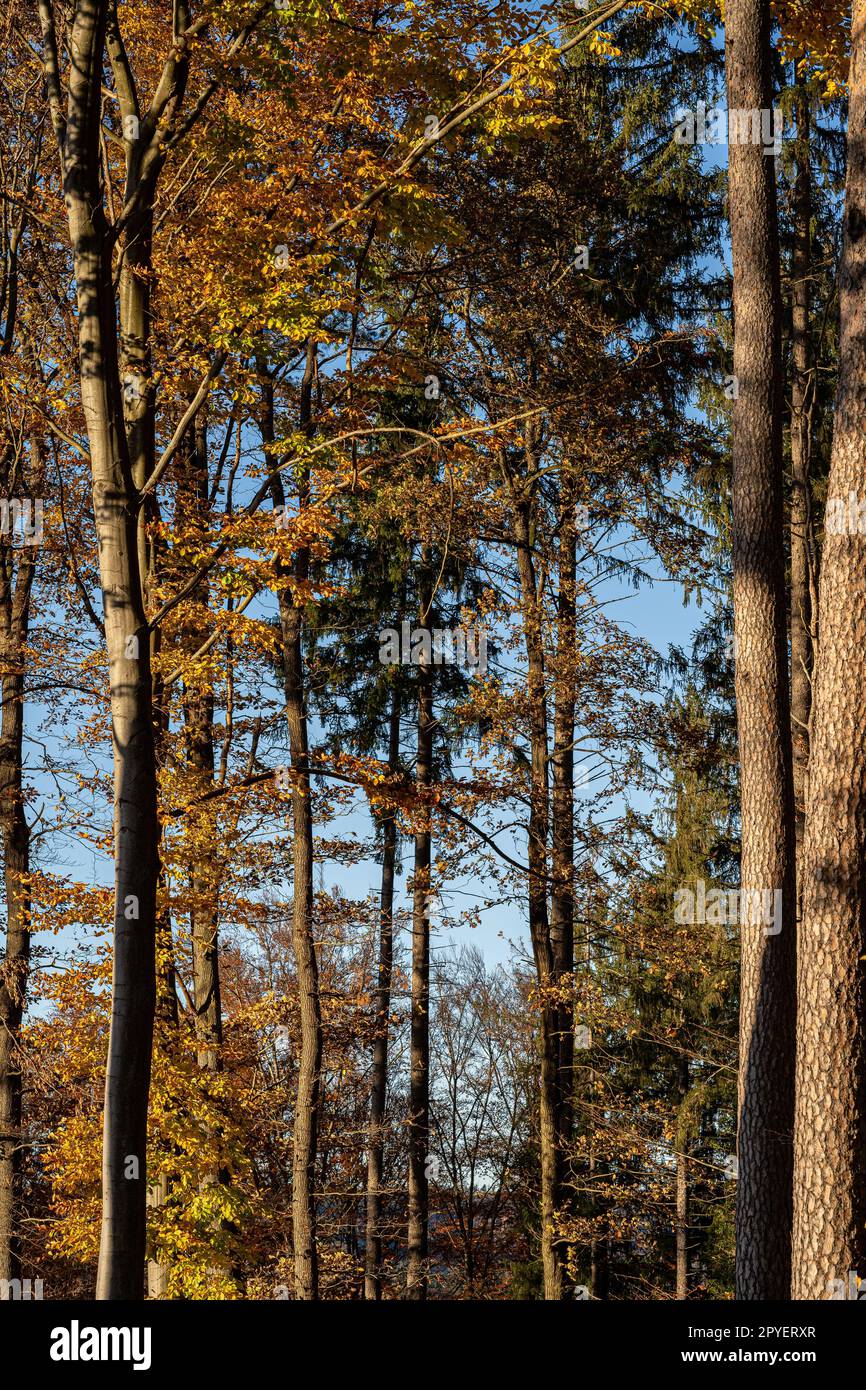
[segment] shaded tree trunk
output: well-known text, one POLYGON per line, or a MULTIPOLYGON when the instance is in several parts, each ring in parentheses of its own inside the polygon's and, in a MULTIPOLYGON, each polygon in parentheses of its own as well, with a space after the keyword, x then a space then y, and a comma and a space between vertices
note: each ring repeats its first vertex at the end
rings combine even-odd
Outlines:
MULTIPOLYGON (((788 1298, 790 1285, 790 1257, 796 937, 794 827, 789 704, 782 482, 781 304, 774 162, 760 144, 729 144, 729 204, 733 266, 734 372, 739 388, 733 411, 733 588, 736 652, 736 693, 740 758, 742 845, 741 883, 745 892, 782 891, 782 932, 768 936, 755 908, 741 913, 741 984, 737 1232, 737 1298, 746 1299, 788 1298)), ((726 9, 726 61, 729 111, 769 111, 772 107, 769 0, 731 0, 726 9)))
POLYGON ((0 1281, 21 1278, 21 1206, 20 1175, 23 1153, 20 1033, 29 975, 31 939, 30 926, 30 830, 25 811, 22 788, 25 654, 35 563, 32 550, 24 546, 15 565, 11 538, 0 541, 0 690, 2 694, 2 714, 0 718, 0 831, 2 835, 6 916, 5 950, 0 965, 0 1281))
POLYGON ((593 1299, 607 1301, 609 1297, 609 1246, 607 1237, 600 1237, 592 1240, 591 1251, 591 1284, 593 1299))
POLYGON ((551 760, 552 786, 551 798, 552 820, 551 853, 552 878, 550 927, 558 1010, 556 1155, 558 1168, 557 1184, 561 1194, 565 1191, 567 1157, 572 1137, 574 1106, 574 1016, 573 993, 574 950, 574 779, 576 596, 576 547, 574 481, 569 473, 562 474, 559 514, 559 554, 556 669, 553 744, 551 760))
POLYGON ((547 848, 549 813, 547 714, 542 623, 531 537, 531 501, 516 483, 513 487, 513 526, 520 584, 522 616, 527 657, 531 753, 530 800, 527 855, 529 875, 528 894, 529 922, 540 1004, 539 1052, 540 1056, 539 1102, 539 1130, 541 1181, 541 1242, 545 1299, 558 1301, 562 1296, 562 1258, 557 1232, 557 1215, 560 1203, 560 1164, 558 1152, 560 1032, 561 1016, 554 994, 554 960, 547 905, 547 848))
POLYGON ((680 1072, 680 1113, 677 1127, 676 1148, 676 1209, 675 1232, 676 1270, 676 1300, 688 1299, 689 1287, 689 1179, 688 1156, 689 1132, 687 1111, 690 1083, 688 1058, 682 1057, 680 1072))
MULTIPOLYGON (((796 170, 793 213, 794 241, 792 264, 792 352, 791 449, 792 483, 790 509, 791 588, 790 601, 791 687, 791 713, 797 868, 801 870, 809 747, 809 726, 813 661, 811 595, 814 582, 810 484, 811 414, 814 390, 811 368, 809 279, 811 271, 811 210, 810 118, 807 92, 801 88, 796 109, 797 137, 795 150, 796 170)), ((798 873, 798 900, 802 892, 798 873)))
MULTIPOLYGON (((433 673, 429 653, 417 666, 417 749, 415 783, 419 794, 421 824, 414 837, 410 1049, 407 1279, 407 1299, 425 1300, 428 1283, 428 1165, 430 1125, 429 1088, 429 995, 431 863, 432 857, 431 813, 425 797, 432 783, 433 732, 433 673)), ((427 628, 430 622, 431 586, 429 555, 424 549, 420 565, 420 627, 427 628)))
POLYGON ((676 1225, 675 1229, 676 1243, 676 1300, 684 1300, 688 1298, 688 1233, 689 1214, 688 1191, 688 1161, 685 1152, 678 1152, 676 1163, 676 1225))
POLYGON ((863 513, 866 472, 866 137, 866 0, 857 0, 853 8, 847 180, 841 269, 839 371, 819 595, 819 644, 815 683, 805 831, 802 930, 799 971, 793 1258, 795 1299, 830 1298, 834 1280, 848 1282, 849 1272, 866 1270, 866 979, 863 962, 866 951, 866 595, 864 584, 864 535, 848 511, 852 494, 863 513))
MULTIPOLYGON (((397 841, 396 811, 389 811, 383 819, 383 841, 379 928, 379 949, 377 983, 373 1005, 376 1031, 373 1046, 367 1172, 365 1253, 365 1299, 378 1301, 381 1297, 382 1238, 381 1233, 381 1193, 384 1141, 384 1119, 387 1099, 389 1024, 393 954, 393 914, 397 841)), ((392 774, 396 773, 399 763, 401 702, 399 685, 394 684, 389 725, 388 770, 392 774)))

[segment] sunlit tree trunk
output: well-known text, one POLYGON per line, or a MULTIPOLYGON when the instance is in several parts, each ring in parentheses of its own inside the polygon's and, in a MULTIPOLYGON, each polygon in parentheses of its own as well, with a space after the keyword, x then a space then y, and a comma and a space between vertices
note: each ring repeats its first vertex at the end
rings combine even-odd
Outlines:
MULTIPOLYGON (((729 206, 733 267, 734 370, 738 390, 733 409, 733 581, 742 832, 741 886, 745 891, 782 892, 783 919, 780 933, 768 935, 757 911, 742 914, 737 1224, 737 1296, 742 1299, 787 1298, 790 1290, 790 1257, 796 937, 794 822, 789 703, 782 481, 781 301, 774 159, 759 143, 729 143, 729 206)), ((769 0, 731 0, 726 9, 726 59, 729 111, 758 112, 772 110, 769 0)))
POLYGON ((155 994, 154 952, 158 843, 150 646, 138 552, 138 503, 126 440, 118 356, 117 327, 111 256, 112 241, 103 203, 99 142, 102 79, 108 6, 103 0, 78 0, 69 35, 68 98, 64 108, 53 18, 48 0, 40 0, 46 85, 61 156, 77 299, 81 399, 88 434, 109 669, 114 769, 115 903, 112 1005, 105 1092, 103 1158, 103 1210, 97 1294, 100 1299, 139 1299, 144 1289, 147 1118, 155 994))
MULTIPOLYGON (((277 563, 277 584, 282 643, 284 688, 292 781, 291 808, 293 831, 293 891, 292 934, 297 976, 301 1040, 294 1122, 292 1194, 295 1294, 299 1300, 318 1299, 318 1258, 316 1232, 315 1180, 322 1056, 322 1028, 317 955, 314 936, 313 899, 313 828, 303 650, 303 601, 286 578, 302 586, 309 578, 310 550, 303 545, 297 549, 290 577, 277 563)), ((316 366, 315 343, 309 343, 300 401, 300 428, 305 434, 311 430, 311 395, 316 366)), ((262 420, 263 443, 273 443, 274 434, 272 385, 265 383, 262 420)), ((300 465, 297 500, 302 509, 309 500, 309 465, 300 465)), ((272 492, 275 508, 285 508, 285 491, 280 475, 273 479, 272 492)))
POLYGON ((855 0, 852 21, 852 55, 849 82, 848 162, 840 281, 839 370, 819 594, 819 633, 807 798, 799 976, 793 1254, 793 1295, 800 1299, 829 1299, 836 1279, 847 1286, 850 1271, 866 1272, 866 915, 866 603, 866 539, 857 522, 866 497, 866 69, 866 0, 855 0), (850 497, 856 499, 853 527, 850 497))

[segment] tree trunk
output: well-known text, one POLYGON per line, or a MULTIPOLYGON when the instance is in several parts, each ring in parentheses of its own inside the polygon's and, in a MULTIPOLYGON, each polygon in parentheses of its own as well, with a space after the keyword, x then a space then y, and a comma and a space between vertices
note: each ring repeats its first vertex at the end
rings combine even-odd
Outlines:
MULTIPOLYGON (((295 1282, 295 1297, 302 1300, 318 1299, 318 1261, 316 1235, 315 1177, 322 1050, 322 1029, 317 956, 313 931, 313 831, 302 639, 304 602, 286 582, 286 571, 277 562, 277 582, 283 656, 283 674, 292 781, 293 865, 294 869, 292 931, 298 987, 301 1040, 294 1125, 292 1202, 295 1282)), ((300 427, 307 434, 311 428, 311 395, 316 363, 315 343, 310 342, 301 390, 300 427)), ((264 386, 263 443, 273 443, 274 435, 272 384, 268 381, 264 386)), ((296 584, 305 585, 309 573, 310 549, 301 546, 296 553, 292 576, 296 584)), ((303 509, 309 499, 309 473, 303 465, 299 481, 299 506, 303 509)), ((285 493, 279 474, 271 482, 274 507, 285 507, 285 493)))
MULTIPOLYGON (((782 932, 768 936, 755 908, 741 914, 741 981, 737 1236, 737 1297, 745 1300, 789 1297, 796 943, 793 793, 787 659, 787 617, 783 541, 782 456, 781 306, 774 162, 760 144, 729 144, 729 203, 733 266, 734 372, 739 387, 733 413, 733 584, 736 654, 736 692, 740 757, 742 844, 741 882, 745 892, 782 891, 782 932)), ((729 110, 767 111, 772 108, 769 0, 731 0, 726 11, 726 58, 729 110)))
POLYGON ((547 900, 547 845, 549 816, 547 714, 542 623, 531 540, 530 501, 523 491, 515 489, 513 496, 513 521, 521 594, 522 615, 527 656, 531 755, 530 786, 530 807, 527 854, 529 875, 528 892, 529 922, 540 1002, 540 1031, 539 1130, 541 1181, 541 1243, 545 1299, 562 1299, 562 1269, 561 1250, 556 1230, 560 1200, 560 1165, 558 1156, 560 1011, 553 996, 554 957, 549 926, 547 900))
POLYGON ((852 23, 847 182, 840 284, 839 372, 819 594, 819 633, 805 830, 802 938, 798 982, 797 1102, 795 1139, 794 1298, 831 1298, 834 1280, 849 1281, 849 1271, 864 1272, 866 1261, 866 996, 863 959, 866 954, 866 629, 863 516, 866 487, 866 186, 866 0, 855 0, 852 23), (852 528, 849 508, 852 496, 859 505, 852 528))
MULTIPOLYGON (((431 815, 424 799, 432 781, 433 729, 433 674, 431 661, 422 659, 418 666, 418 679, 416 784, 420 805, 420 826, 414 838, 410 1052, 407 1291, 407 1299, 422 1300, 427 1296, 428 1221, 429 1095, 429 993, 431 865, 432 855, 431 815)), ((420 627, 427 628, 430 622, 431 582, 428 552, 423 550, 420 568, 420 627)))
POLYGON ((688 1155, 689 1147, 688 1101, 691 1082, 687 1057, 682 1057, 680 1069, 680 1110, 676 1138, 676 1209, 675 1232, 676 1266, 676 1300, 687 1300, 689 1291, 689 1185, 688 1155))
POLYGON ((2 716, 0 720, 0 830, 2 834, 6 915, 5 951, 0 966, 0 1281, 21 1278, 21 1194, 19 1189, 22 1154, 22 1078, 19 1051, 21 1026, 29 974, 31 901, 29 871, 30 832, 22 794, 25 648, 29 625, 30 597, 35 567, 32 549, 22 549, 14 576, 12 537, 0 543, 0 688, 2 692, 2 716))
POLYGON ((88 433, 110 679, 114 782, 115 892, 112 1004, 105 1092, 103 1163, 103 1211, 97 1290, 99 1299, 139 1299, 143 1296, 146 1210, 146 1141, 155 991, 154 953, 158 842, 150 645, 138 558, 138 506, 124 429, 111 258, 111 238, 104 211, 99 144, 107 4, 82 2, 76 5, 71 31, 67 119, 63 129, 56 44, 50 7, 40 6, 48 54, 47 78, 61 154, 77 297, 81 399, 88 433))
POLYGON ((807 91, 800 89, 797 109, 796 173, 793 210, 794 244, 792 263, 792 362, 791 447, 792 483, 790 510, 791 586, 790 603, 791 683, 791 712, 798 899, 802 892, 800 877, 805 819, 806 782, 809 754, 809 726, 813 661, 811 597, 814 576, 809 474, 811 449, 811 411, 814 394, 811 368, 809 279, 811 271, 811 204, 810 117, 807 91))
POLYGON ((609 1297, 609 1246, 607 1236, 593 1239, 591 1247, 591 1281, 592 1295, 595 1300, 607 1301, 609 1297))
MULTIPOLYGON (((389 1023, 393 953, 393 912, 397 841, 396 811, 388 811, 383 820, 383 849, 380 906, 378 976, 374 999, 375 1035, 373 1047, 370 1114, 368 1139, 365 1252, 365 1299, 378 1301, 381 1297, 382 1238, 381 1233, 381 1188, 383 1167, 384 1121, 387 1096, 389 1023)), ((399 684, 394 683, 390 718, 388 767, 391 774, 396 773, 399 763, 401 702, 399 684)))
POLYGON ((676 1300, 684 1300, 688 1299, 688 1224, 689 1216, 687 1155, 683 1152, 677 1152, 676 1161, 676 1300))
MULTIPOLYGON (((200 842, 193 851, 189 868, 190 900, 190 920, 193 954, 193 996, 199 1068, 215 1075, 221 1068, 222 1022, 220 990, 216 866, 202 850, 200 842)), ((207 416, 202 406, 190 431, 187 450, 181 455, 178 495, 178 513, 180 520, 197 534, 206 533, 208 504, 207 416)), ((194 797, 213 789, 215 765, 213 724, 214 698, 211 688, 184 690, 187 761, 194 778, 194 797)), ((197 650, 208 635, 207 629, 193 623, 186 637, 191 651, 197 650)), ((201 589, 191 596, 194 603, 206 610, 209 600, 207 579, 201 581, 201 589)))
MULTIPOLYGON (((571 1144, 574 1108, 574 1018, 573 989, 574 953, 574 776, 576 597, 575 508, 573 476, 562 474, 559 516, 559 563, 554 727, 551 763, 552 778, 551 899, 550 929, 557 1000, 557 1114, 556 1135, 557 1185, 561 1194, 565 1192, 567 1159, 571 1144)), ((563 1248, 562 1261, 564 1266, 568 1252, 563 1248)))

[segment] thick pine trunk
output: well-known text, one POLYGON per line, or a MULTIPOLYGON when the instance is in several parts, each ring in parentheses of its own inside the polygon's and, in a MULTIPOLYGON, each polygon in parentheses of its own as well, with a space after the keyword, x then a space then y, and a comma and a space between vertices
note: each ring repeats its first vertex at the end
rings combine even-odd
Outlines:
MULTIPOLYGON (((733 580, 742 831, 742 889, 782 892, 783 919, 780 933, 768 935, 757 911, 745 912, 741 924, 741 980, 737 1235, 737 1296, 741 1299, 785 1298, 789 1296, 792 1154, 796 935, 793 791, 788 693, 787 616, 783 538, 782 453, 781 305, 774 162, 759 143, 729 144, 729 203, 733 266, 734 373, 739 386, 733 413, 733 580)), ((729 111, 769 111, 772 107, 769 0, 731 0, 726 9, 726 57, 729 111)))
POLYGON ((791 713, 798 897, 805 819, 806 782, 809 756, 809 726, 813 661, 812 640, 812 617, 813 555, 809 476, 811 445, 811 408, 814 397, 810 345, 811 203, 810 118, 807 92, 801 90, 797 107, 796 171, 793 208, 794 240, 792 263, 792 328, 791 445, 792 479, 790 513, 791 591, 790 595, 791 713))
MULTIPOLYGON (((365 1299, 378 1301, 381 1297, 382 1236, 381 1231, 381 1189, 383 1172, 384 1122, 387 1097, 389 1028, 393 955, 393 914, 397 842, 396 812, 390 810, 383 819, 383 848, 380 902, 377 984, 374 999, 375 1036, 373 1045, 367 1169, 365 1250, 365 1299)), ((401 703, 399 688, 395 682, 390 715, 388 769, 391 774, 396 773, 399 763, 401 703)))
POLYGON ((840 287, 839 373, 819 598, 819 638, 808 783, 799 972, 793 1258, 795 1299, 830 1298, 834 1280, 848 1281, 850 1271, 866 1271, 866 938, 866 667, 866 537, 850 520, 850 495, 866 511, 866 142, 866 0, 855 0, 852 23, 847 181, 840 287))

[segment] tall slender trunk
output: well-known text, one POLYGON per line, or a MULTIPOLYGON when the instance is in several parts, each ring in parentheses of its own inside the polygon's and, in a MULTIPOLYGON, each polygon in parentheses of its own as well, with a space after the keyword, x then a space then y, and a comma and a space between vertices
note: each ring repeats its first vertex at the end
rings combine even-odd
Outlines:
MULTIPOLYGON (((6 925, 4 946, 0 962, 0 1282, 22 1278, 22 1212, 21 1173, 24 1153, 21 1030, 30 970, 30 831, 23 798, 23 744, 26 656, 32 587, 35 575, 35 552, 29 544, 22 547, 16 561, 13 536, 0 537, 0 750, 0 833, 3 850, 6 925)), ((0 316, 4 316, 0 356, 8 356, 25 345, 33 356, 34 347, 18 340, 18 257, 27 217, 22 208, 16 224, 8 228, 4 211, 4 263, 0 288, 0 316)), ((44 479, 44 444, 35 429, 31 432, 28 476, 25 480, 23 439, 7 436, 0 454, 0 484, 5 498, 41 491, 44 479)))
MULTIPOLYGON (((215 1075, 221 1068, 222 1020, 220 991, 216 867, 199 844, 194 850, 189 867, 190 897, 190 921, 193 957, 193 996, 199 1068, 215 1075)), ((180 519, 197 534, 207 531, 208 492, 207 415, 202 407, 195 420, 187 448, 180 456, 178 506, 180 519)), ((213 787, 215 766, 214 737, 214 697, 211 689, 185 689, 183 698, 188 766, 194 777, 198 796, 213 787)), ((208 636, 207 629, 193 622, 186 637, 194 652, 208 636)), ((209 597, 207 580, 203 578, 200 590, 192 595, 193 603, 206 609, 209 597)))
MULTIPOLYGON (((77 296, 81 398, 88 437, 109 667, 114 770, 115 902, 113 981, 104 1113, 103 1210, 97 1290, 99 1299, 134 1299, 142 1297, 147 1186, 146 1139, 155 999, 155 923, 159 852, 151 642, 144 592, 148 577, 143 544, 145 520, 139 486, 151 455, 153 392, 121 381, 112 256, 116 236, 107 221, 101 159, 102 84, 106 53, 110 54, 121 116, 138 121, 138 97, 117 21, 115 0, 75 0, 67 33, 69 60, 64 96, 55 20, 50 0, 39 0, 45 89, 60 157, 77 296), (138 400, 143 420, 134 419, 123 399, 138 400)), ((135 287, 127 266, 134 261, 140 274, 149 270, 149 217, 167 150, 165 130, 183 102, 190 50, 179 41, 188 21, 185 0, 178 0, 173 11, 174 45, 148 112, 132 136, 126 135, 127 172, 124 256, 128 253, 121 307, 124 372, 133 352, 147 362, 150 322, 126 297, 135 287)))
MULTIPOLYGON (((734 370, 739 388, 733 411, 733 580, 742 831, 741 883, 745 892, 782 891, 782 932, 769 936, 754 906, 742 913, 736 1296, 742 1300, 789 1297, 792 1155, 796 932, 793 792, 789 706, 782 483, 781 303, 774 161, 759 143, 731 143, 729 147, 729 205, 733 267, 734 370)), ((771 111, 770 0, 730 0, 726 10, 726 59, 729 111, 771 111)))
POLYGON ((689 1149, 688 1104, 691 1081, 690 1080, 688 1058, 684 1056, 681 1060, 679 1089, 680 1095, 680 1109, 676 1135, 676 1208, 675 1231, 676 1267, 676 1300, 688 1299, 689 1287, 689 1149))
POLYGON ((835 1279, 848 1283, 849 1271, 866 1272, 866 1032, 866 877, 866 596, 862 516, 866 513, 866 56, 866 0, 855 0, 852 21, 852 52, 849 85, 848 163, 840 285, 839 370, 819 594, 819 634, 806 811, 802 931, 798 984, 797 1100, 795 1137, 794 1298, 831 1298, 835 1279))
MULTIPOLYGON (((156 948, 158 961, 155 1018, 156 1032, 162 1030, 166 1038, 172 1038, 177 1034, 179 1018, 176 988, 171 916, 165 905, 158 909, 156 925, 156 948)), ((164 1299, 169 1295, 170 1265, 164 1253, 150 1236, 147 1246, 146 1281, 148 1299, 164 1299)), ((168 1173, 161 1172, 149 1183, 146 1200, 148 1210, 158 1209, 167 1201, 171 1188, 171 1179, 168 1173)))
MULTIPOLYGON (((592 1295, 595 1300, 607 1301, 609 1297, 609 1244, 607 1236, 593 1238, 591 1246, 591 1281, 592 1295)), ((596 1166, 595 1161, 591 1159, 590 1172, 594 1171, 596 1166)))
MULTIPOLYGON (((434 724, 432 663, 429 658, 418 663, 417 748, 415 781, 421 803, 420 822, 414 840, 410 1050, 407 1299, 425 1300, 428 1286, 428 1224, 429 1212, 427 1167, 429 1155, 429 1001, 430 909, 432 842, 430 810, 423 801, 431 784, 434 724)), ((419 569, 420 626, 426 629, 430 625, 431 585, 429 553, 424 548, 419 569)))
POLYGON ((525 493, 516 486, 513 492, 513 529, 517 556, 525 646, 527 654, 531 758, 527 859, 529 872, 528 893, 529 923, 540 1003, 539 1051, 540 1055, 539 1120, 541 1184, 541 1243, 545 1299, 558 1301, 562 1296, 562 1261, 557 1226, 560 1197, 560 1166, 558 1156, 559 1080, 559 1038, 561 1015, 554 996, 554 956, 549 925, 547 898, 547 849, 549 814, 547 716, 542 621, 531 538, 531 502, 525 493))
MULTIPOLYGON (((588 1140, 588 1163, 593 1216, 602 1219, 605 1224, 599 1223, 601 1229, 592 1237, 590 1255, 592 1297, 604 1301, 609 1297, 609 1239, 605 1228, 608 1202, 597 1194, 596 1178, 607 1172, 604 1160, 599 1159, 597 1152, 596 1099, 597 1071, 591 1055, 581 1072, 581 1087, 588 1140)), ((592 954, 593 926, 597 912, 594 908, 588 911, 579 940, 580 965, 586 976, 587 988, 591 985, 593 970, 592 954)), ((588 1039, 591 1048, 593 1039, 588 1039)))
POLYGON ((19 553, 17 567, 14 563, 11 537, 0 542, 0 690, 2 694, 2 714, 0 718, 0 831, 2 835, 6 916, 5 950, 0 965, 0 1281, 21 1278, 21 1206, 20 1175, 23 1153, 20 1033, 29 975, 31 898, 29 877, 30 831, 22 798, 25 652, 29 624, 30 598, 35 568, 33 551, 25 546, 19 553))
MULTIPOLYGON (((554 724, 551 763, 552 784, 551 795, 552 823, 551 854, 552 879, 550 929, 558 1012, 556 1156, 560 1194, 565 1193, 566 1165, 572 1137, 574 1106, 574 1019, 573 989, 574 949, 574 780, 576 593, 576 544, 574 478, 567 472, 562 475, 559 515, 559 543, 557 637, 554 724)), ((563 1264, 568 1253, 563 1249, 563 1264)))
MULTIPOLYGON (((318 1263, 314 1185, 317 1148, 322 1050, 322 1030, 317 957, 313 929, 313 829, 302 635, 303 631, 303 601, 286 582, 287 574, 278 562, 276 574, 282 643, 284 687, 292 780, 293 867, 294 871, 292 933, 298 987, 301 1040, 294 1124, 292 1197, 295 1291, 298 1300, 318 1299, 318 1263)), ((311 431, 311 404, 316 365, 316 345, 310 341, 301 389, 300 426, 303 433, 311 431)), ((273 389, 268 380, 263 389, 262 433, 265 444, 274 442, 273 389)), ((310 550, 303 545, 296 552, 291 578, 302 587, 309 577, 310 550)), ((302 510, 309 500, 309 473, 306 465, 301 466, 297 497, 302 510)), ((271 483, 274 507, 285 507, 285 493, 279 474, 271 483)))
MULTIPOLYGON (((365 1299, 378 1301, 381 1297, 382 1238, 381 1233, 381 1193, 384 1141, 384 1120, 387 1096, 389 1028, 393 955, 393 912, 397 845, 398 841, 396 811, 390 810, 383 819, 383 848, 379 924, 379 948, 377 982, 373 1005, 376 1031, 373 1046, 367 1170, 365 1254, 365 1299)), ((400 741, 401 697, 399 685, 394 682, 389 725, 388 769, 391 774, 396 773, 399 763, 400 741)))
POLYGON ((805 803, 809 748, 809 726, 813 661, 811 595, 814 578, 809 475, 811 448, 811 413, 814 391, 811 367, 809 278, 811 273, 811 213, 810 117, 807 91, 800 88, 796 110, 797 138, 795 148, 796 170, 793 206, 794 241, 792 263, 792 328, 791 443, 792 482, 790 508, 791 591, 790 595, 791 713, 798 897, 802 894, 800 876, 805 819, 805 803))
POLYGON ((689 1215, 688 1186, 688 1160, 686 1152, 678 1151, 676 1157, 676 1221, 675 1230, 676 1252, 676 1300, 684 1300, 688 1299, 688 1237, 689 1215))
POLYGON ((40 5, 46 51, 46 76, 61 156, 77 298, 81 399, 88 433, 109 668, 114 772, 115 891, 112 1002, 105 1094, 103 1160, 103 1210, 97 1290, 99 1299, 139 1299, 143 1296, 146 1211, 146 1137, 155 993, 154 955, 158 832, 150 648, 138 556, 138 507, 124 427, 111 256, 112 241, 105 213, 100 168, 101 87, 108 5, 90 0, 78 0, 70 35, 67 114, 64 123, 53 17, 46 2, 40 5))
MULTIPOLYGON (((214 1074, 221 1070, 222 1023, 219 964, 218 919, 214 865, 205 862, 199 850, 190 866, 190 917, 193 957, 193 996, 199 1068, 214 1074)), ((213 701, 212 694, 186 694, 185 703, 186 733, 189 765, 203 784, 214 782, 213 701)))

